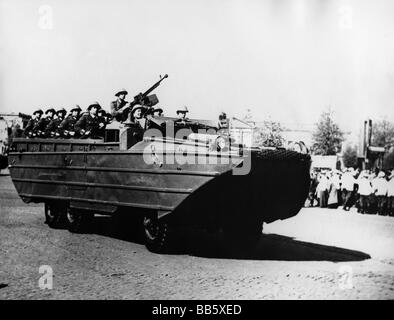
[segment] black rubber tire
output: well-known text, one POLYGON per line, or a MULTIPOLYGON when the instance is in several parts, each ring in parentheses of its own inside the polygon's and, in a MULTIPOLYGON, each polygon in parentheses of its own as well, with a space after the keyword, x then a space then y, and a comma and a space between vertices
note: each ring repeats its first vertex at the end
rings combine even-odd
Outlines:
POLYGON ((223 223, 223 232, 224 238, 225 252, 229 254, 233 254, 241 256, 244 254, 249 254, 255 247, 259 241, 262 235, 263 223, 258 219, 249 218, 251 219, 241 219, 238 221, 230 220, 223 223))
POLYGON ((142 220, 142 230, 144 242, 145 245, 148 250, 155 253, 164 253, 168 251, 170 247, 171 237, 171 233, 170 226, 168 220, 164 219, 158 219, 154 217, 150 216, 145 216, 142 220))
POLYGON ((93 219, 94 215, 93 213, 85 212, 76 209, 68 208, 66 215, 66 219, 67 225, 68 230, 73 233, 83 233, 88 231, 93 219))
POLYGON ((56 229, 60 228, 64 226, 64 221, 65 215, 67 208, 67 206, 63 204, 51 204, 45 203, 44 212, 45 210, 45 222, 50 228, 54 228, 56 229))
POLYGON ((8 157, 4 155, 0 155, 0 170, 6 169, 8 165, 8 157))

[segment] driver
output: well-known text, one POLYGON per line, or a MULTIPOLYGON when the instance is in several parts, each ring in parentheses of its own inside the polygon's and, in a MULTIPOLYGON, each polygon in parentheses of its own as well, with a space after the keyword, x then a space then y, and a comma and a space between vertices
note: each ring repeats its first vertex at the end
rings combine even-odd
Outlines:
POLYGON ((140 129, 145 130, 147 125, 147 120, 143 115, 144 110, 145 112, 145 107, 144 107, 141 105, 136 105, 132 108, 131 112, 132 124, 140 129))
POLYGON ((184 107, 179 108, 176 112, 178 119, 183 121, 186 120, 187 120, 186 114, 189 112, 187 107, 186 106, 182 106, 184 107))

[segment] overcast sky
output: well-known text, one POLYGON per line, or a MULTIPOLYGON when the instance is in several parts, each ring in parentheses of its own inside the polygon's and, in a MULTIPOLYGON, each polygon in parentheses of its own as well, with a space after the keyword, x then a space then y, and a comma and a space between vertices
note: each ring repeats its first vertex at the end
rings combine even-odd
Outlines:
POLYGON ((117 88, 126 87, 129 91, 129 98, 146 89, 167 72, 169 76, 155 92, 168 116, 174 115, 177 106, 188 105, 191 117, 216 119, 221 110, 235 116, 243 116, 249 107, 255 119, 260 121, 269 118, 287 123, 314 123, 322 111, 330 105, 343 129, 356 131, 365 117, 394 119, 394 0, 365 1, 289 0, 190 0, 97 0, 93 1, 27 0, 0 0, 0 112, 32 112, 35 108, 60 107, 68 108, 78 102, 84 109, 90 101, 97 100, 107 109, 117 88))

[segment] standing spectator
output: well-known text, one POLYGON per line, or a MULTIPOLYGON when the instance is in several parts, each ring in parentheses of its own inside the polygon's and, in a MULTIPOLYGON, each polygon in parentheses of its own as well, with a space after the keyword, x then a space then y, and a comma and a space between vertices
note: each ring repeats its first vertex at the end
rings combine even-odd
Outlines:
POLYGON ((329 182, 328 198, 328 202, 327 203, 329 208, 335 208, 335 210, 338 206, 338 193, 340 190, 340 182, 339 175, 337 170, 335 170, 335 171, 331 173, 331 178, 329 182))
POLYGON ((349 211, 352 204, 352 202, 351 204, 354 188, 355 180, 353 176, 353 172, 352 168, 350 168, 343 174, 342 179, 342 192, 343 206, 343 210, 348 211, 349 211))
POLYGON ((342 194, 342 177, 343 173, 339 170, 337 170, 338 184, 339 186, 337 194, 338 196, 338 206, 339 206, 343 205, 342 194))
POLYGON ((357 180, 361 173, 360 169, 358 167, 354 172, 353 174, 355 179, 357 180))
POLYGON ((388 187, 387 194, 388 200, 387 209, 388 213, 390 216, 394 216, 394 170, 392 170, 390 177, 389 175, 389 180, 387 185, 388 187))
POLYGON ((327 202, 328 194, 327 196, 329 186, 328 183, 328 178, 325 173, 322 173, 320 176, 319 182, 317 186, 316 191, 319 202, 319 206, 322 208, 327 207, 327 202))
MULTIPOLYGON (((377 197, 373 191, 370 196, 369 204, 370 208, 370 213, 372 214, 376 214, 377 210, 377 197)), ((371 181, 372 187, 377 177, 377 175, 379 171, 377 171, 374 169, 370 170, 369 171, 369 180, 371 181)))
POLYGON ((373 188, 373 192, 375 195, 377 199, 377 206, 378 214, 381 215, 386 215, 385 208, 387 194, 388 184, 387 186, 387 181, 385 177, 385 173, 382 171, 380 171, 377 177, 373 180, 372 184, 373 188))
POLYGON ((369 180, 366 172, 365 171, 360 173, 358 180, 357 178, 358 187, 358 191, 360 199, 360 206, 358 210, 358 212, 365 213, 369 213, 370 197, 373 191, 372 186, 370 180, 369 180))
POLYGON ((318 184, 317 175, 315 172, 312 172, 311 175, 311 179, 309 192, 308 199, 309 203, 309 207, 313 207, 314 205, 314 201, 316 198, 316 189, 318 184))

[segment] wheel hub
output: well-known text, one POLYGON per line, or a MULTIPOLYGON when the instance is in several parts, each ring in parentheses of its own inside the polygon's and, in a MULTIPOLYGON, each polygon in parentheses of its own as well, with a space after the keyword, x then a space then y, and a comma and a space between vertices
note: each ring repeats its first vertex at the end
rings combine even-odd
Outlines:
POLYGON ((146 217, 145 217, 143 221, 144 228, 145 232, 146 235, 149 239, 154 240, 157 238, 159 230, 159 226, 158 225, 152 218, 146 217))
POLYGON ((54 218, 55 216, 55 212, 54 214, 53 210, 50 209, 52 208, 48 208, 47 210, 47 214, 50 218, 54 218))
POLYGON ((67 213, 67 218, 70 223, 76 222, 75 221, 77 217, 77 215, 70 210, 68 210, 67 213))

